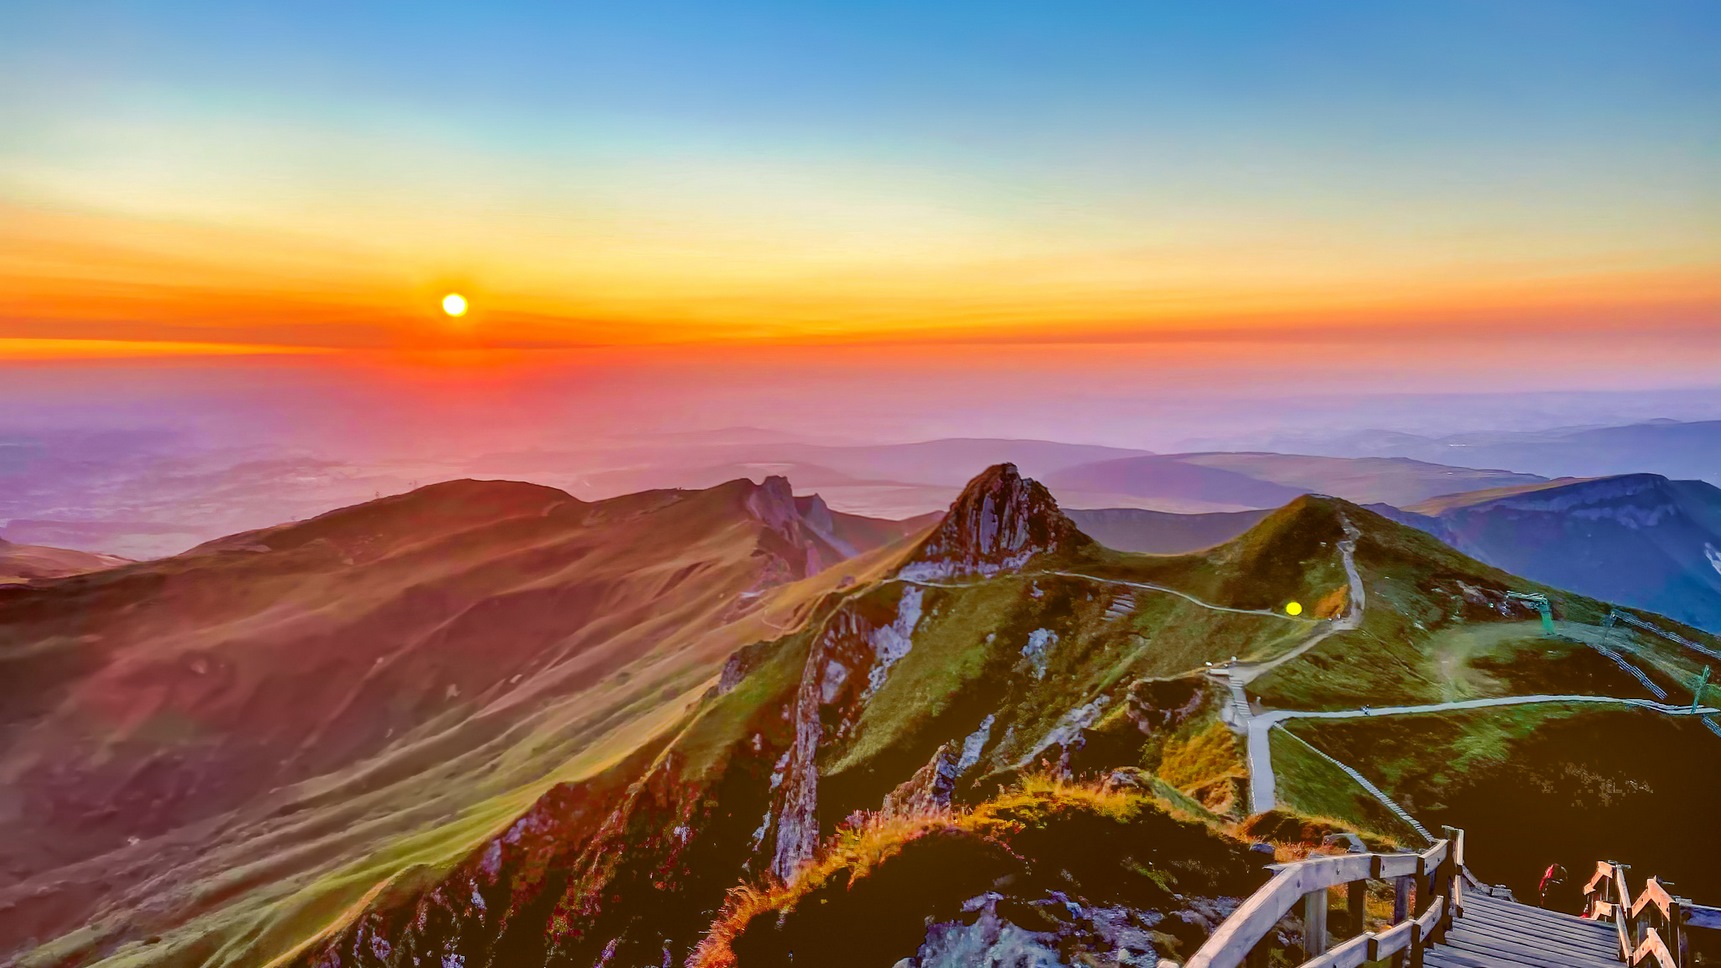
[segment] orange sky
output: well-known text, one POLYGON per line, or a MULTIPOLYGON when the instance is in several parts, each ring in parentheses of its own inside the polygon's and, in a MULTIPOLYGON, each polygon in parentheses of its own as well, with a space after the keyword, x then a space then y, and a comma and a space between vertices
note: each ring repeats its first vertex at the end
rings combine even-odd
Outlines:
POLYGON ((459 271, 440 267, 463 261, 384 245, 355 232, 351 242, 259 228, 237 228, 133 216, 70 214, 12 205, 0 221, 0 358, 299 350, 624 346, 690 343, 1174 341, 1200 337, 1223 343, 1293 340, 1312 330, 1410 334, 1446 330, 1456 335, 1502 326, 1518 331, 1622 337, 1635 331, 1706 328, 1721 320, 1721 272, 1709 264, 1626 257, 1519 262, 1483 251, 1457 266, 1403 249, 1368 252, 1348 237, 1312 241, 1301 251, 1276 257, 1253 249, 1137 252, 1049 240, 1004 259, 985 245, 933 257, 892 252, 832 259, 779 252, 769 273, 754 258, 740 272, 723 272, 724 248, 708 241, 694 251, 657 250, 644 257, 570 269, 531 253, 539 248, 565 252, 574 241, 502 239, 459 271), (459 290, 472 298, 473 312, 455 321, 437 311, 442 293, 459 290))
POLYGON ((1714 156, 1721 92, 1704 14, 1650 16, 1600 4, 1546 18, 1483 8, 1437 15, 1368 6, 1340 18, 1264 4, 1250 15, 1113 9, 830 12, 735 8, 654 20, 611 11, 354 13, 345 21, 281 13, 270 26, 167 4, 92 28, 64 7, 30 3, 15 26, 27 40, 0 86, 0 231, 0 360, 423 352, 614 347, 635 359, 672 346, 1151 345, 1189 365, 1290 360, 1304 347, 1344 346, 1406 373, 1430 366, 1426 345, 1483 370, 1499 340, 1536 346, 1568 367, 1638 359, 1644 382, 1721 363, 1711 334, 1721 327, 1721 189, 1714 156), (446 291, 468 295, 473 312, 457 321, 437 312, 446 291))

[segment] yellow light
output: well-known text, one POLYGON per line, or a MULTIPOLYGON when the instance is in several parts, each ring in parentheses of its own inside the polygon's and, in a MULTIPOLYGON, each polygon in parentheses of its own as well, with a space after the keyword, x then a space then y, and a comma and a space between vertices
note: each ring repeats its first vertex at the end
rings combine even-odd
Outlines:
POLYGON ((458 293, 450 293, 443 298, 441 306, 445 314, 451 317, 461 317, 468 311, 468 301, 458 293))
POLYGON ((1300 615, 1303 609, 1302 605, 1296 601, 1291 601, 1285 605, 1285 610, 1288 615, 1295 616, 1300 615))

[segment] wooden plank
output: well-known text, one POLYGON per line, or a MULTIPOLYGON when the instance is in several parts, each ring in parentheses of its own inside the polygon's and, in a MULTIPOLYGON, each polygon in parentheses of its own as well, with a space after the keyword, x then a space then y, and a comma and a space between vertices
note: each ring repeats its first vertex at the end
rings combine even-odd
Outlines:
POLYGON ((1186 968, 1236 968, 1250 952, 1290 910, 1306 891, 1304 880, 1306 865, 1292 864, 1282 869, 1220 925, 1188 962, 1186 968))
POLYGON ((1501 961, 1496 958, 1479 958, 1474 953, 1443 947, 1433 947, 1426 953, 1425 968, 1502 968, 1510 963, 1501 961))
POLYGON ((1641 964, 1653 958, 1658 968, 1680 968, 1658 933, 1650 932, 1632 953, 1629 964, 1636 965, 1641 964))
POLYGON ((1442 840, 1420 855, 1425 871, 1431 871, 1445 861, 1449 855, 1450 849, 1450 841, 1442 840))
POLYGON ((1448 934, 1448 942, 1456 944, 1462 942, 1508 948, 1522 946, 1530 949, 1575 960, 1586 959, 1609 963, 1615 962, 1612 949, 1607 946, 1572 944, 1562 938, 1525 930, 1499 926, 1473 926, 1466 924, 1461 930, 1456 929, 1448 934))
POLYGON ((1303 916, 1305 931, 1304 944, 1305 958, 1312 958, 1326 952, 1328 945, 1328 927, 1329 896, 1327 887, 1320 887, 1305 894, 1303 898, 1304 907, 1303 916))
POLYGON ((1463 930, 1507 936, 1525 936, 1545 939, 1549 942, 1581 950, 1610 953, 1614 951, 1612 935, 1564 931, 1554 926, 1531 921, 1513 921, 1494 918, 1489 916, 1469 915, 1460 921, 1463 930))
POLYGON ((1491 959, 1496 964, 1505 963, 1543 968, 1616 968, 1618 962, 1610 958, 1587 955, 1577 956, 1541 949, 1529 944, 1517 944, 1453 937, 1442 947, 1484 959, 1491 959))
POLYGON ((1372 939, 1367 935, 1362 935, 1336 946, 1330 951, 1318 957, 1305 962, 1300 968, 1359 968, 1371 959, 1369 943, 1372 939))
POLYGON ((1589 921, 1565 914, 1522 905, 1502 905, 1497 902, 1487 902, 1473 894, 1469 899, 1465 919, 1480 918, 1498 920, 1513 924, 1533 924, 1553 930, 1611 942, 1614 936, 1614 926, 1609 922, 1589 921))
POLYGON ((1617 952, 1610 938, 1605 942, 1598 942, 1592 939, 1574 937, 1528 926, 1494 922, 1480 922, 1466 917, 1461 923, 1463 927, 1460 933, 1455 927, 1454 932, 1469 936, 1497 938, 1512 940, 1529 939, 1549 948, 1572 953, 1614 958, 1617 952))
POLYGON ((1372 936, 1369 951, 1369 960, 1378 961, 1407 950, 1411 945, 1415 929, 1414 922, 1403 921, 1372 936))
POLYGON ((1598 861, 1595 872, 1585 885, 1583 891, 1586 895, 1595 892, 1605 883, 1612 881, 1615 873, 1613 865, 1605 861, 1598 861))
POLYGON ((1691 904, 1685 906, 1685 923, 1688 927, 1709 930, 1721 930, 1721 907, 1691 904))
POLYGON ((1303 869, 1303 887, 1305 891, 1321 890, 1369 877, 1373 858, 1369 854, 1320 857, 1304 861, 1293 866, 1303 869))
POLYGON ((1378 873, 1374 874, 1375 879, 1390 880, 1398 877, 1418 874, 1422 858, 1418 855, 1413 853, 1381 855, 1378 873))
POLYGON ((1445 897, 1435 897, 1430 906, 1415 922, 1421 929, 1422 936, 1427 936, 1440 921, 1444 913, 1446 901, 1445 897))
POLYGON ((1663 916, 1670 918, 1673 900, 1657 877, 1651 877, 1645 884, 1643 889, 1632 906, 1631 913, 1635 920, 1645 908, 1653 903, 1663 916))

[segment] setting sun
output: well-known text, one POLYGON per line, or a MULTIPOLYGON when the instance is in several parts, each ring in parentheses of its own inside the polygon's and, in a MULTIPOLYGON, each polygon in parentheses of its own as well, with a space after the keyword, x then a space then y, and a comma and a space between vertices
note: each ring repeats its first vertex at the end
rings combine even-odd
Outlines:
POLYGON ((468 302, 461 294, 451 293, 444 297, 441 304, 444 313, 451 317, 460 317, 466 314, 468 307, 468 302))

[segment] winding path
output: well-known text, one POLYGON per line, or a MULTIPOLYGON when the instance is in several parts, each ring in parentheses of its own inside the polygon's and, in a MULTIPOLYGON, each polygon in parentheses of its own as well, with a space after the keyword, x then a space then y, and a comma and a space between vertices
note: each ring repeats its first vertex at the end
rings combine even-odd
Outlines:
MULTIPOLYGON (((1104 577, 1075 572, 1043 570, 1039 571, 1023 571, 1011 573, 1013 577, 1032 579, 1036 577, 1060 577, 1167 593, 1184 599, 1198 606, 1216 611, 1269 617, 1298 622, 1306 622, 1270 609, 1245 609, 1213 604, 1177 589, 1159 584, 1104 577)), ((895 582, 933 588, 967 588, 984 584, 996 576, 988 575, 969 581, 945 581, 901 576, 886 577, 882 582, 895 582)))
POLYGON ((1250 717, 1247 726, 1252 812, 1261 813, 1276 806, 1275 782, 1270 755, 1270 730, 1281 723, 1294 719, 1350 719, 1430 713, 1544 703, 1621 705, 1638 707, 1673 716, 1707 716, 1721 711, 1709 707, 1669 704, 1643 699, 1585 695, 1532 695, 1497 697, 1412 706, 1396 706, 1336 711, 1274 710, 1250 717))
POLYGON ((1234 681, 1245 684, 1281 665, 1305 654, 1335 633, 1358 629, 1362 622, 1366 600, 1366 590, 1355 561, 1355 550, 1362 533, 1345 517, 1341 516, 1340 521, 1346 537, 1339 542, 1341 560, 1349 580, 1349 607, 1344 615, 1304 642, 1284 654, 1265 661, 1235 663, 1226 670, 1226 675, 1234 681))

